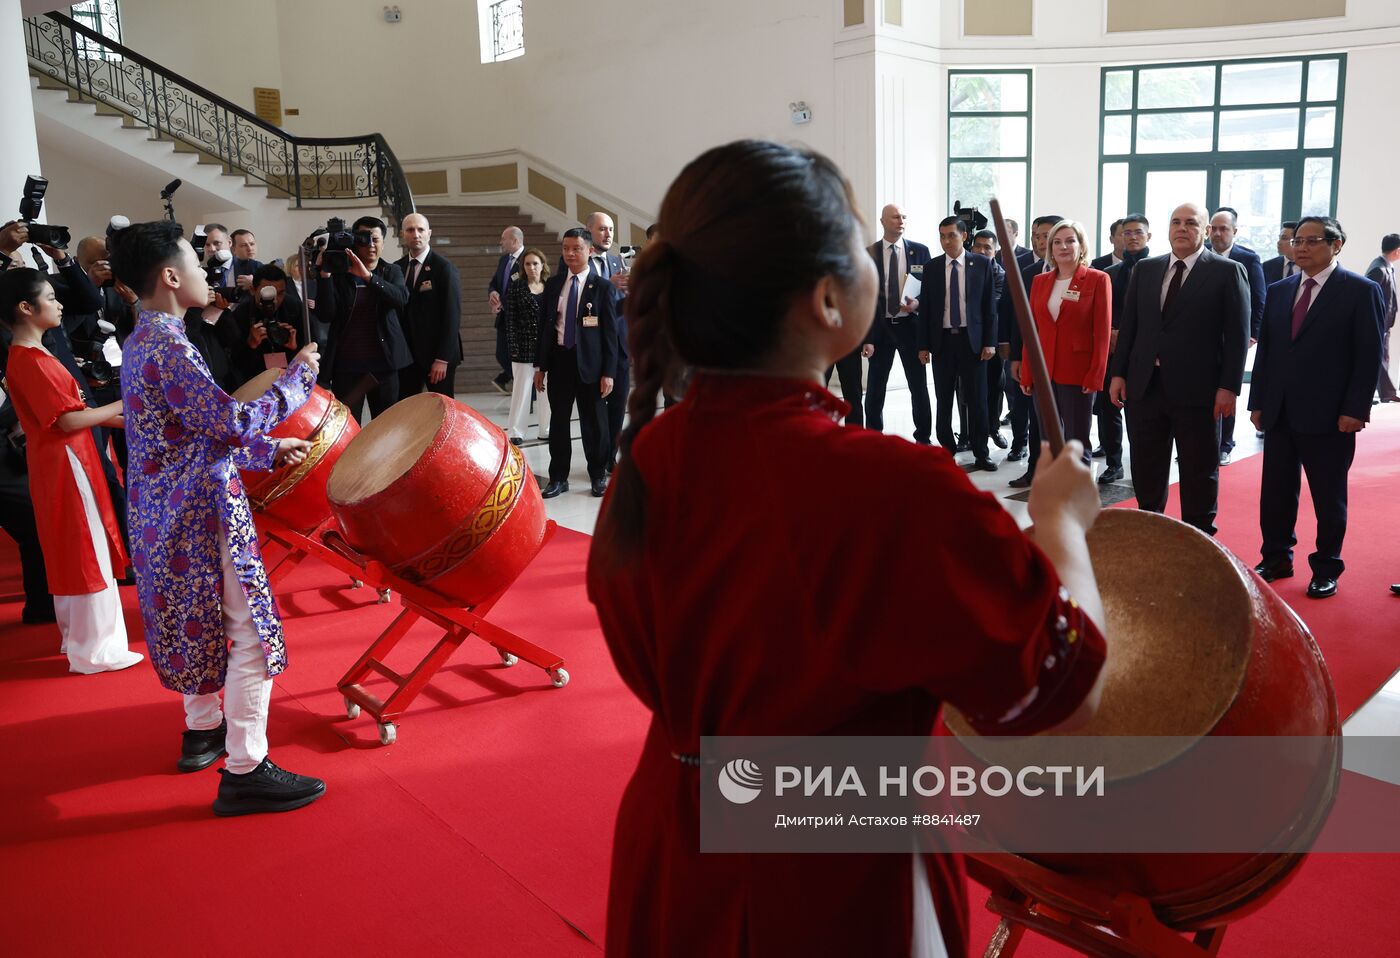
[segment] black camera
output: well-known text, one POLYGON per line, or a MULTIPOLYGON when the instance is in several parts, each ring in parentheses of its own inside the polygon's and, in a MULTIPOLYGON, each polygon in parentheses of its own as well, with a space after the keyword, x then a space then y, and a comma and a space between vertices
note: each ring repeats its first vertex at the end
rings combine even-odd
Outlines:
POLYGON ((71 234, 68 227, 49 224, 40 224, 32 222, 41 214, 43 202, 49 183, 45 177, 31 175, 27 177, 19 208, 19 217, 28 227, 28 241, 33 244, 52 247, 58 249, 66 249, 71 241, 71 234))
POLYGON ((286 349, 290 341, 290 332, 279 323, 279 308, 276 300, 277 294, 276 288, 270 285, 265 285, 259 290, 255 301, 258 314, 258 320, 264 328, 269 342, 279 349, 286 349))
POLYGON ((234 259, 231 250, 220 250, 210 256, 205 265, 206 281, 211 288, 228 302, 232 303, 240 296, 242 291, 236 286, 226 286, 222 285, 224 270, 234 259))
POLYGON ((320 267, 324 272, 331 274, 341 274, 349 272, 348 254, 355 247, 370 247, 374 241, 372 231, 366 230, 351 232, 342 218, 332 218, 328 220, 326 228, 313 233, 306 245, 321 248, 320 267))
POLYGON ((196 226, 190 240, 191 245, 195 252, 198 259, 203 260, 207 239, 204 225, 202 224, 196 226))
POLYGON ((963 207, 959 200, 954 202, 953 209, 953 214, 966 226, 964 247, 971 250, 973 238, 978 232, 986 228, 989 222, 986 216, 975 207, 963 207))

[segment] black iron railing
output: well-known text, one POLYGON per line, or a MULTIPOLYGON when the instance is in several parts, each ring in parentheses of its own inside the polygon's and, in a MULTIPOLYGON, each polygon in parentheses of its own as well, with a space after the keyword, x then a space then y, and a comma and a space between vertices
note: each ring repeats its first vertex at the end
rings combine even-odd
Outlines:
POLYGON ((31 67, 93 101, 117 109, 150 129, 200 150, 229 167, 289 196, 299 208, 307 200, 375 199, 395 225, 414 210, 412 196, 401 166, 381 134, 330 138, 293 136, 244 109, 64 15, 49 13, 25 20, 26 49, 31 67))

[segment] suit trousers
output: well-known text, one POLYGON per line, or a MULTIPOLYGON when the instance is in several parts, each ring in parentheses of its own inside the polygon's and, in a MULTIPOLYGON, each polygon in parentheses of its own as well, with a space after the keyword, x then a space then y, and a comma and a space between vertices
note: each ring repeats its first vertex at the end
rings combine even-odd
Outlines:
POLYGON ((1090 454, 1092 449, 1090 438, 1090 432, 1093 416, 1093 410, 1097 393, 1085 394, 1081 386, 1077 384, 1054 383, 1053 388, 1063 436, 1066 441, 1078 440, 1084 448, 1084 460, 1087 465, 1091 462, 1090 454))
POLYGON ((598 382, 583 382, 579 376, 576 349, 556 345, 552 347, 546 383, 551 412, 549 439, 550 460, 548 477, 550 481, 566 481, 570 475, 572 442, 571 419, 576 404, 578 409, 581 439, 590 481, 604 478, 609 457, 609 432, 606 407, 598 382))
POLYGON ((1002 388, 1005 394, 1010 417, 1010 424, 1012 432, 1012 448, 1025 448, 1028 442, 1028 431, 1031 420, 1031 406, 1030 399, 1022 393, 1019 382, 1011 374, 1011 365, 1008 361, 1004 366, 1002 388))
POLYGON ((1233 450, 1235 446, 1235 442, 1233 438, 1236 420, 1236 416, 1227 416, 1221 418, 1220 433, 1220 445, 1219 449, 1222 454, 1233 450))
POLYGON ((1347 523, 1348 501, 1348 473, 1355 454, 1356 433, 1300 434, 1287 425, 1286 412, 1265 434, 1260 496, 1261 555, 1265 563, 1292 560, 1292 548, 1296 543, 1295 528, 1300 496, 1301 472, 1306 472, 1317 522, 1316 549, 1308 558, 1314 576, 1338 578, 1344 569, 1341 553, 1347 523))
POLYGON ((1381 352, 1381 363, 1379 372, 1377 390, 1381 401, 1391 402, 1400 397, 1397 393, 1397 385, 1390 371, 1390 355, 1389 344, 1392 327, 1382 329, 1381 352))
POLYGON ((369 374, 361 372, 348 372, 337 368, 332 378, 332 391, 336 398, 348 406, 350 414, 358 424, 361 420, 367 399, 371 418, 381 414, 397 402, 399 395, 399 372, 369 374), (366 376, 373 376, 376 382, 367 392, 361 392, 360 387, 366 376))
POLYGON ((630 360, 620 358, 618 374, 611 392, 604 400, 608 432, 607 455, 606 463, 611 464, 616 458, 624 425, 630 388, 630 360))
POLYGON ((1109 384, 1112 377, 1106 371, 1103 389, 1097 394, 1094 409, 1097 419, 1099 445, 1104 449, 1106 466, 1110 469, 1122 468, 1122 445, 1124 428, 1122 408, 1115 405, 1109 395, 1109 384))
POLYGON ((1217 512, 1219 468, 1219 420, 1215 418, 1213 405, 1179 405, 1171 403, 1163 388, 1160 375, 1155 370, 1144 396, 1127 404, 1125 416, 1130 447, 1132 480, 1139 507, 1147 511, 1164 512, 1167 504, 1173 443, 1177 450, 1182 520, 1210 535, 1216 534, 1214 519, 1217 512))
POLYGON ((937 435, 939 444, 951 452, 956 448, 952 425, 952 413, 956 390, 968 405, 970 422, 964 424, 966 438, 977 461, 987 460, 989 431, 987 420, 988 405, 986 397, 987 378, 980 352, 974 353, 969 345, 966 331, 945 330, 944 346, 932 359, 937 409, 937 435))
MULTIPOLYGON (((19 548, 25 602, 23 611, 33 616, 45 616, 53 611, 53 600, 49 592, 43 554, 38 535, 33 504, 29 491, 27 478, 24 474, 10 471, 6 466, 6 471, 0 478, 0 527, 15 541, 19 548)), ((0 456, 8 455, 7 451, 0 447, 0 456)))
POLYGON ((861 348, 858 347, 827 369, 825 379, 829 388, 833 370, 839 374, 842 397, 850 407, 850 411, 845 418, 845 425, 849 426, 862 427, 866 424, 862 396, 862 377, 863 369, 861 348))
POLYGON ((455 396, 455 378, 459 363, 448 363, 446 374, 436 385, 427 381, 431 370, 431 365, 424 367, 413 363, 398 372, 399 385, 398 398, 404 398, 426 391, 450 397, 455 396))
POLYGON ((985 363, 987 372, 988 418, 989 435, 999 432, 1004 400, 1004 393, 1002 387, 1003 374, 1006 363, 998 353, 985 363))
POLYGON ((876 320, 883 323, 891 338, 876 345, 870 361, 865 403, 865 425, 874 431, 883 432, 884 427, 883 414, 888 378, 897 352, 908 383, 914 423, 914 438, 916 442, 928 443, 931 437, 932 415, 928 391, 926 371, 918 356, 919 348, 914 320, 910 317, 896 325, 884 318, 876 320))

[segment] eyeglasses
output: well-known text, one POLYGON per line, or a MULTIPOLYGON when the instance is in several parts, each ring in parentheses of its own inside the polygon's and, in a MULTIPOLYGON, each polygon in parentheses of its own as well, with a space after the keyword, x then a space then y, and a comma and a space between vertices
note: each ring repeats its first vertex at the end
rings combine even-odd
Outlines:
POLYGON ((1138 229, 1132 230, 1127 230, 1125 229, 1120 231, 1120 235, 1124 237, 1142 237, 1146 235, 1146 231, 1138 229))
POLYGON ((1308 237, 1295 237, 1288 240, 1289 245, 1293 247, 1308 246, 1315 246, 1325 244, 1330 245, 1330 241, 1324 237, 1310 236, 1308 237))

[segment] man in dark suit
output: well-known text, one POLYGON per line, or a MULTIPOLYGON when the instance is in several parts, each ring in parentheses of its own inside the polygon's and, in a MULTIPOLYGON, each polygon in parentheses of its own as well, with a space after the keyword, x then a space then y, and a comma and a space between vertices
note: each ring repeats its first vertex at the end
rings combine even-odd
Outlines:
POLYGON ((1389 342, 1391 331, 1397 318, 1397 301, 1400 297, 1400 289, 1397 285, 1395 265, 1400 259, 1400 234, 1391 233, 1382 238, 1381 255, 1374 259, 1368 267, 1366 276, 1382 289, 1383 303, 1381 357, 1377 388, 1380 402, 1394 402, 1398 400, 1396 384, 1390 370, 1389 342))
MULTIPOLYGON (((1251 321, 1250 330, 1250 344, 1257 342, 1263 317, 1266 284, 1260 259, 1256 252, 1237 243, 1237 211, 1230 207, 1220 207, 1211 218, 1209 230, 1210 242, 1213 251, 1234 260, 1243 266, 1249 284, 1251 321)), ((1219 456, 1221 467, 1230 464, 1235 443, 1234 439, 1235 415, 1222 417, 1219 456)))
POLYGON ((1000 330, 995 300, 995 279, 989 258, 966 250, 967 225, 956 216, 949 216, 939 223, 939 241, 944 252, 925 267, 918 322, 926 345, 920 361, 932 361, 937 407, 937 435, 940 445, 952 452, 956 449, 952 426, 955 383, 962 388, 970 412, 969 443, 975 459, 974 469, 996 471, 997 465, 989 460, 985 362, 995 354, 1000 330))
POLYGON ((1124 218, 1119 231, 1124 243, 1121 260, 1105 270, 1110 277, 1112 292, 1112 304, 1109 360, 1103 388, 1096 398, 1094 409, 1097 420, 1099 447, 1092 452, 1095 457, 1102 456, 1105 460, 1105 469, 1097 481, 1104 485, 1121 480, 1124 475, 1122 463, 1123 410, 1111 400, 1109 390, 1111 379, 1112 357, 1117 347, 1123 307, 1133 271, 1139 263, 1150 255, 1148 244, 1151 238, 1149 223, 1145 215, 1134 213, 1124 218))
POLYGON ((547 382, 551 408, 549 480, 541 496, 549 499, 567 491, 571 460, 571 417, 576 404, 579 412, 580 430, 593 496, 601 497, 606 493, 609 444, 605 399, 613 389, 619 358, 617 350, 617 293, 610 281, 592 272, 588 261, 593 239, 586 228, 573 228, 564 233, 562 242, 565 270, 551 277, 545 284, 534 388, 544 390, 547 382))
POLYGON ((1249 336, 1249 289, 1242 265, 1204 248, 1208 215, 1200 205, 1187 202, 1173 211, 1169 232, 1172 253, 1144 260, 1133 269, 1121 319, 1117 348, 1110 361, 1112 399, 1119 407, 1126 403, 1126 422, 1131 448, 1132 480, 1140 509, 1163 512, 1167 501, 1173 443, 1178 451, 1182 519, 1212 536, 1215 531, 1219 468, 1219 417, 1233 414, 1242 383, 1249 336))
POLYGON ((1309 557, 1312 575, 1306 595, 1320 599, 1336 594, 1337 580, 1344 568, 1340 555, 1347 523, 1347 476, 1355 453, 1356 435, 1368 421, 1379 359, 1383 301, 1379 286, 1335 263, 1344 234, 1333 218, 1308 216, 1300 219, 1293 238, 1295 261, 1301 272, 1269 287, 1265 319, 1255 359, 1249 405, 1255 427, 1264 431, 1264 458, 1260 492, 1261 561, 1256 570, 1267 582, 1291 576, 1301 470, 1306 471, 1317 521, 1316 550, 1309 557))
POLYGON ((1008 442, 1001 434, 1002 411, 1006 396, 1005 377, 1010 349, 1011 328, 1016 324, 1014 309, 1010 299, 1005 271, 999 259, 996 233, 988 228, 976 233, 973 238, 972 251, 991 259, 994 276, 994 296, 998 321, 997 352, 987 363, 988 415, 989 439, 1000 448, 1007 448, 1008 442))
POLYGON ((1110 232, 1109 237, 1112 248, 1111 252, 1098 257, 1091 261, 1090 268, 1105 271, 1111 266, 1122 261, 1122 256, 1125 245, 1120 233, 1124 220, 1120 219, 1114 221, 1110 226, 1110 232))
MULTIPOLYGON (((594 211, 586 220, 585 225, 592 237, 592 248, 589 258, 590 270, 610 282, 614 288, 617 300, 616 323, 618 358, 617 373, 613 389, 605 399, 609 453, 606 470, 611 475, 617 455, 630 389, 630 361, 627 342, 628 332, 625 317, 625 299, 629 274, 621 256, 612 251, 616 226, 611 216, 603 211, 594 211)), ((560 274, 566 270, 561 263, 560 274)))
MULTIPOLYGON (((1013 442, 1008 461, 1020 458, 1015 454, 1022 448, 1016 438, 1023 435, 1028 462, 1027 472, 1008 484, 1014 488, 1028 488, 1033 480, 1038 461, 1040 441, 1040 426, 1038 412, 1033 399, 1022 392, 1019 383, 1023 342, 1018 324, 1013 322, 1010 332, 1009 350, 1010 358, 1010 375, 1014 391, 1007 392, 1012 411, 1013 442)), ((1023 267, 1021 272, 1023 288, 1028 296, 1035 275, 1054 268, 1047 260, 1049 234, 1054 225, 1064 219, 1057 215, 1041 215, 1032 221, 1032 258, 1023 267)))
POLYGON ((455 392, 455 374, 463 355, 460 333, 461 317, 461 297, 458 271, 450 261, 430 248, 431 228, 424 214, 414 213, 404 217, 400 227, 402 244, 406 254, 396 265, 404 275, 410 297, 401 320, 413 361, 400 371, 400 398, 413 395, 425 390, 451 397, 455 392))
POLYGON ((1023 269, 1036 259, 1035 253, 1031 250, 1018 244, 1019 232, 1019 226, 1016 220, 1009 218, 1005 220, 1014 255, 1018 263, 1023 269))
POLYGON ((510 277, 515 270, 519 256, 523 253, 524 241, 523 231, 514 225, 503 229, 500 240, 501 255, 488 287, 488 303, 495 317, 496 345, 495 356, 503 371, 492 380, 493 384, 501 393, 510 394, 512 376, 503 315, 503 299, 510 277))
POLYGON ((350 413, 358 421, 367 397, 371 417, 379 415, 399 399, 399 370, 413 362, 398 316, 409 300, 409 292, 399 267, 380 258, 386 227, 378 217, 365 216, 355 221, 351 230, 356 236, 354 248, 346 253, 348 272, 331 275, 321 268, 315 304, 317 318, 330 326, 329 340, 323 352, 322 370, 328 370, 332 392, 350 407, 350 413))
POLYGON ((922 283, 927 281, 925 269, 931 257, 927 246, 904 238, 908 214, 895 203, 883 207, 880 219, 884 237, 867 248, 879 274, 879 289, 874 320, 867 334, 863 350, 870 360, 865 399, 865 425, 876 432, 883 431, 883 413, 888 377, 897 352, 908 384, 914 424, 913 438, 918 444, 931 444, 932 414, 927 383, 927 374, 920 359, 924 338, 920 336, 920 298, 906 298, 903 291, 909 276, 922 283))
POLYGON ((1297 272, 1293 260, 1293 251, 1290 243, 1297 225, 1296 221, 1289 221, 1281 224, 1277 245, 1278 255, 1262 263, 1266 287, 1297 272))

